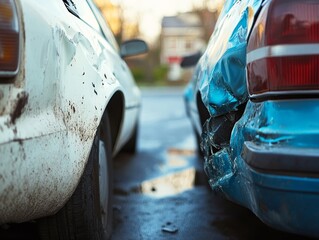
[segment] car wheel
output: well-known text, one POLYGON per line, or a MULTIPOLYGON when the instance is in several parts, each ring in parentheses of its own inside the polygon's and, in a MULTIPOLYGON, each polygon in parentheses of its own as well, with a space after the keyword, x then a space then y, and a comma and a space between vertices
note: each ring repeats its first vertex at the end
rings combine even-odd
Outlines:
POLYGON ((98 129, 92 147, 87 164, 79 184, 74 193, 67 203, 58 213, 53 216, 39 220, 39 234, 44 239, 74 239, 78 240, 97 239, 97 240, 110 238, 112 227, 112 195, 113 187, 111 149, 110 128, 107 116, 98 129))
POLYGON ((137 149, 138 132, 138 123, 137 123, 134 128, 132 135, 128 141, 124 146, 123 149, 122 147, 123 152, 131 153, 135 153, 137 149))

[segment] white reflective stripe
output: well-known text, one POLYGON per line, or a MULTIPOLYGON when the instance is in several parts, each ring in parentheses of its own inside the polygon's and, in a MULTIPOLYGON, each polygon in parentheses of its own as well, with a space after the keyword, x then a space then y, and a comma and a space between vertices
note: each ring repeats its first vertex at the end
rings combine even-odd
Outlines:
POLYGON ((314 43, 316 44, 297 44, 281 45, 269 46, 260 48, 252 51, 247 54, 247 64, 253 61, 269 57, 281 57, 292 56, 313 55, 318 55, 319 53, 319 43, 314 43))

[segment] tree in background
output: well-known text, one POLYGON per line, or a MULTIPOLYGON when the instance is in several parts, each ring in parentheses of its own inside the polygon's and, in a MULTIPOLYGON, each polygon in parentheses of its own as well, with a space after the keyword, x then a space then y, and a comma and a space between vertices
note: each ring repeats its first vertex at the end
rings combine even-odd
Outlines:
POLYGON ((110 26, 111 29, 115 36, 118 43, 120 44, 124 41, 128 39, 135 38, 139 35, 139 28, 138 19, 131 16, 130 17, 126 16, 127 9, 125 9, 123 4, 119 3, 120 4, 115 4, 108 0, 94 0, 96 4, 102 13, 102 14, 110 26))
POLYGON ((211 35, 214 30, 216 22, 224 4, 225 0, 203 0, 203 5, 199 7, 194 5, 192 11, 199 15, 200 18, 203 26, 204 32, 204 37, 206 42, 208 42, 211 35))

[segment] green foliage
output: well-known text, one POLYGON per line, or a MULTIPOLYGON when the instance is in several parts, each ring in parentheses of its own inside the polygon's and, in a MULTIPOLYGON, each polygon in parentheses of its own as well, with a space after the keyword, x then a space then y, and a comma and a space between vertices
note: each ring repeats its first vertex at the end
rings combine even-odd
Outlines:
POLYGON ((165 65, 158 65, 160 66, 156 66, 153 70, 153 79, 156 81, 166 80, 168 71, 168 67, 165 65))
POLYGON ((141 82, 145 81, 146 76, 145 71, 145 70, 139 67, 133 67, 135 68, 131 68, 131 70, 135 80, 137 81, 135 82, 141 82))
POLYGON ((164 65, 154 65, 156 66, 152 66, 149 68, 141 66, 137 66, 131 67, 131 70, 134 77, 138 85, 160 86, 167 85, 167 79, 168 67, 164 65))

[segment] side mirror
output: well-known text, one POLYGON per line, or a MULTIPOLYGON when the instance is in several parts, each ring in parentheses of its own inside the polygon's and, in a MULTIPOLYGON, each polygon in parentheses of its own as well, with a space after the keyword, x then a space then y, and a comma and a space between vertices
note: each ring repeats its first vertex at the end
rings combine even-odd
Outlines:
POLYGON ((180 64, 182 68, 185 68, 195 66, 199 60, 202 55, 201 51, 196 53, 188 56, 185 56, 183 57, 181 62, 180 64))
POLYGON ((131 56, 133 56, 145 53, 148 51, 148 47, 145 41, 137 39, 131 39, 133 40, 124 41, 121 46, 120 49, 120 56, 123 58, 131 56))

